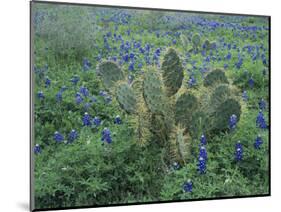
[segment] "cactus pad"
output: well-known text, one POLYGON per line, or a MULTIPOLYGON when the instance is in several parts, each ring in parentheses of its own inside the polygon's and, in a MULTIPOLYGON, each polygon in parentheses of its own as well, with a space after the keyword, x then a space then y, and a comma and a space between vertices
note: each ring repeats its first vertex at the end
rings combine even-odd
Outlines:
POLYGON ((145 73, 144 77, 143 86, 143 96, 145 100, 147 106, 152 113, 157 114, 163 114, 165 102, 164 99, 163 84, 158 73, 154 70, 150 70, 150 71, 145 73))
POLYGON ((217 86, 211 96, 211 100, 210 105, 212 106, 216 106, 220 104, 225 101, 225 100, 231 96, 231 91, 228 85, 224 84, 223 85, 219 85, 218 88, 217 86))
POLYGON ((197 109, 199 105, 198 104, 197 98, 191 94, 183 93, 177 100, 175 106, 175 120, 178 125, 179 122, 182 126, 189 127, 191 123, 192 119, 192 115, 197 109))
POLYGON ((124 79, 124 76, 121 70, 117 64, 113 62, 109 61, 105 61, 100 64, 99 65, 97 69, 98 74, 101 76, 101 79, 104 85, 108 90, 112 89, 113 86, 117 84, 114 84, 119 81, 124 79))
POLYGON ((216 130, 222 131, 228 129, 228 125, 230 116, 234 113, 237 117, 238 122, 240 117, 241 111, 241 107, 238 101, 237 101, 234 99, 230 98, 228 99, 219 105, 214 113, 214 118, 213 129, 216 130))
POLYGON ((179 57, 174 49, 170 48, 166 54, 165 54, 163 63, 162 64, 163 78, 164 84, 166 88, 167 96, 169 97, 175 94, 179 89, 181 87, 184 76, 183 71, 183 67, 179 57))
POLYGON ((135 113, 136 111, 136 107, 137 101, 136 96, 133 90, 128 84, 124 82, 119 84, 116 89, 116 98, 120 105, 126 112, 131 113, 135 113))
POLYGON ((196 49, 199 47, 201 38, 199 34, 197 33, 193 35, 192 38, 193 47, 196 49))
POLYGON ((218 84, 219 83, 223 83, 228 84, 228 81, 226 76, 224 72, 220 69, 215 69, 206 76, 203 83, 206 87, 210 86, 214 86, 218 84))

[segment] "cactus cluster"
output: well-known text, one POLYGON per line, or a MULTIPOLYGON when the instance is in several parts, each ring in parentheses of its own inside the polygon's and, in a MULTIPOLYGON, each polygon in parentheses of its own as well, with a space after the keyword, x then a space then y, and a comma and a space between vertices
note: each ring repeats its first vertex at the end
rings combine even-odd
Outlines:
MULTIPOLYGON (((184 70, 180 58, 175 49, 169 48, 165 55, 164 54, 161 71, 154 67, 150 67, 130 85, 126 81, 123 71, 114 62, 108 61, 102 62, 97 69, 105 88, 114 95, 122 108, 128 113, 135 133, 136 139, 141 145, 147 145, 149 141, 156 142, 162 147, 166 148, 167 156, 166 160, 171 163, 176 161, 180 163, 184 163, 188 160, 190 153, 190 146, 193 138, 198 138, 202 133, 211 135, 214 132, 227 130, 229 117, 234 113, 239 120, 241 112, 241 107, 238 98, 232 90, 231 86, 223 70, 216 69, 207 74, 204 79, 203 84, 197 93, 190 90, 184 83, 184 70)), ((199 45, 200 41, 199 35, 192 40, 193 45, 199 45)))

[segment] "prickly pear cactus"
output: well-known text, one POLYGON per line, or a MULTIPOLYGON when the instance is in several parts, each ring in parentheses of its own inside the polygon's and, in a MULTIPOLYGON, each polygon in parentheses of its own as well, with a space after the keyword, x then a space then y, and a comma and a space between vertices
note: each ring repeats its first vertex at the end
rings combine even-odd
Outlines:
POLYGON ((210 104, 212 106, 216 106, 220 104, 232 95, 232 94, 231 90, 227 84, 223 84, 218 86, 217 86, 211 95, 210 104))
POLYGON ((147 72, 146 72, 144 76, 143 85, 143 96, 145 100, 147 106, 152 113, 157 114, 164 114, 165 100, 163 88, 163 85, 159 75, 160 74, 155 71, 157 70, 151 70, 147 72))
POLYGON ((188 128, 190 126, 192 118, 192 114, 196 111, 199 105, 198 106, 198 101, 196 97, 194 95, 186 93, 183 93, 177 100, 175 106, 175 118, 176 124, 180 124, 183 126, 188 128))
POLYGON ((136 96, 134 92, 130 86, 125 82, 121 82, 123 83, 118 84, 116 88, 116 98, 120 105, 126 112, 131 113, 136 113, 136 109, 137 101, 136 96))
POLYGON ((181 87, 184 76, 183 71, 183 67, 179 57, 177 53, 174 49, 170 48, 165 55, 164 58, 161 69, 162 69, 163 73, 163 80, 166 90, 167 96, 169 97, 175 94, 179 89, 181 87))
POLYGON ((180 35, 181 42, 183 46, 184 49, 186 50, 188 48, 188 44, 189 42, 187 37, 183 34, 180 35))
POLYGON ((229 98, 220 104, 216 109, 213 115, 214 119, 213 124, 213 130, 223 131, 228 129, 228 125, 229 119, 232 114, 235 114, 237 117, 238 122, 240 117, 241 111, 241 107, 238 101, 232 98, 229 98))
POLYGON ((190 138, 186 132, 185 133, 185 128, 180 126, 175 126, 172 131, 171 134, 169 145, 170 154, 169 158, 173 161, 177 161, 183 164, 187 161, 190 155, 190 138))
POLYGON ((198 49, 200 45, 201 37, 198 33, 197 33, 193 35, 192 38, 193 47, 196 49, 198 49))
POLYGON ((219 69, 216 69, 212 71, 205 77, 203 84, 207 87, 209 86, 213 86, 223 83, 227 84, 229 83, 225 74, 223 70, 219 69))
POLYGON ((107 61, 100 63, 98 67, 97 68, 97 72, 101 77, 101 79, 104 85, 108 90, 112 89, 115 84, 120 80, 122 80, 124 79, 124 75, 123 73, 117 64, 111 61, 107 61))

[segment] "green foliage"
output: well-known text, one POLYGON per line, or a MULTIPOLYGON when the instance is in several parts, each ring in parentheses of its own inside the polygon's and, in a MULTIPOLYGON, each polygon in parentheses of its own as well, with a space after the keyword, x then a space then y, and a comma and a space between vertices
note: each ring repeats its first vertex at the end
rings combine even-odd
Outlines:
POLYGON ((163 73, 163 81, 166 88, 167 96, 169 97, 175 94, 179 89, 181 87, 184 75, 183 72, 183 67, 179 57, 174 49, 170 48, 165 55, 164 58, 161 69, 162 69, 163 73))
POLYGON ((207 75, 206 76, 204 80, 204 86, 214 86, 218 84, 219 83, 228 83, 227 77, 225 75, 224 71, 220 69, 216 69, 214 70, 207 75))
MULTIPOLYGON (((87 7, 82 7, 76 8, 71 6, 61 5, 48 5, 48 7, 41 7, 44 15, 40 24, 35 25, 35 33, 39 36, 35 40, 35 42, 40 42, 42 39, 45 45, 42 50, 46 48, 50 51, 54 53, 58 61, 61 59, 65 59, 81 61, 83 57, 85 57, 95 45, 97 28, 96 23, 90 19, 90 15, 87 7)), ((35 5, 34 10, 37 11, 37 5, 35 5)), ((40 15, 33 12, 34 15, 40 15)), ((35 17, 33 15, 33 20, 35 21, 35 17)))

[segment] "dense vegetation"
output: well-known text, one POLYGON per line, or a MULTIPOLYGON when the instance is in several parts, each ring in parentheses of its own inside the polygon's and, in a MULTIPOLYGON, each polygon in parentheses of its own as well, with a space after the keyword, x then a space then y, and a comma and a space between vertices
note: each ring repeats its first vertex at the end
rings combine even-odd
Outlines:
POLYGON ((268 194, 269 190, 269 96, 268 19, 264 17, 234 16, 120 9, 114 8, 70 6, 34 3, 32 12, 33 32, 34 125, 34 137, 33 150, 34 154, 35 200, 35 208, 67 207, 159 201, 182 200, 268 194))

